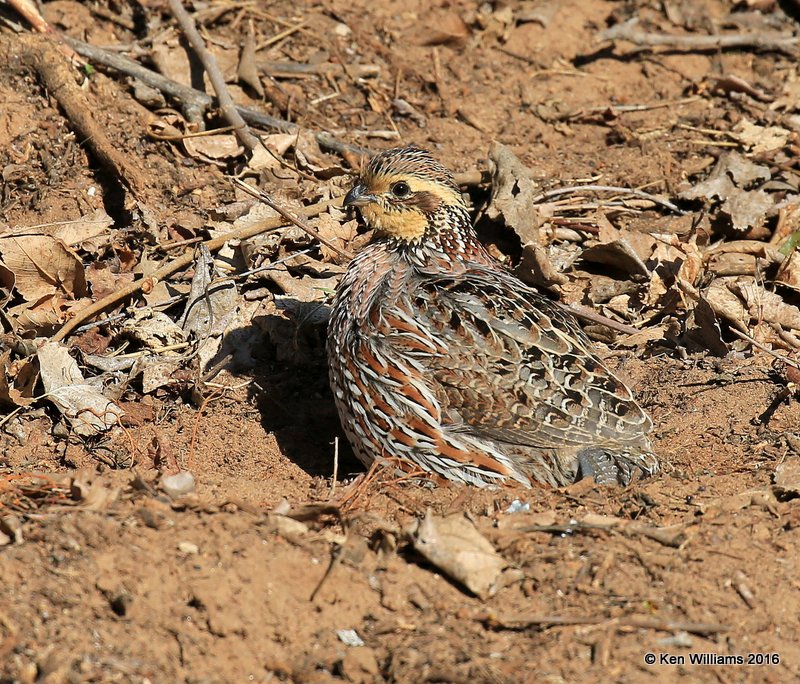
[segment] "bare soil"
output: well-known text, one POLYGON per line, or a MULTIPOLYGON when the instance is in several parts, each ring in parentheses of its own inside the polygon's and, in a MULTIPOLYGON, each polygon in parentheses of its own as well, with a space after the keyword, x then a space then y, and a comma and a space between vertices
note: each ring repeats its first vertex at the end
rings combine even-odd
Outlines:
MULTIPOLYGON (((133 385, 123 399, 130 416, 124 427, 88 441, 64 430, 51 406, 37 402, 4 423, 0 436, 3 513, 22 522, 20 542, 0 547, 0 682, 534 682, 617 681, 786 682, 800 680, 800 499, 772 487, 776 467, 800 456, 800 405, 768 355, 742 345, 722 359, 703 353, 643 353, 597 344, 635 389, 655 421, 654 441, 665 468, 662 475, 621 490, 582 482, 562 490, 509 488, 487 491, 424 484, 381 473, 365 485, 343 438, 329 390, 321 338, 308 335, 281 352, 256 323, 256 364, 215 378, 235 390, 144 394, 133 385), (475 597, 413 551, 405 531, 428 510, 440 515, 465 513, 522 577, 484 601, 475 597), (590 513, 669 529, 669 539, 573 524, 590 513), (179 468, 193 472, 197 490, 175 501, 164 494, 158 482, 179 468), (742 655, 745 665, 691 665, 689 653, 742 655), (647 653, 686 657, 682 664, 647 663, 647 653), (747 664, 748 654, 769 654, 768 664, 747 664), (530 509, 506 513, 514 499, 530 509), (338 482, 332 478, 338 437, 338 482)), ((355 131, 398 130, 401 141, 423 144, 458 172, 483 168, 491 140, 503 142, 549 185, 601 176, 600 184, 645 188, 668 195, 709 164, 708 130, 739 120, 743 105, 735 98, 708 95, 717 77, 732 75, 772 93, 780 91, 794 58, 773 51, 645 51, 595 42, 598 31, 638 13, 651 30, 671 30, 658 3, 587 0, 553 3, 546 19, 502 24, 504 4, 486 6, 467 0, 445 3, 334 0, 294 3, 279 0, 268 5, 196 3, 214 46, 235 56, 244 27, 252 20, 260 42, 301 21, 303 28, 259 53, 259 59, 380 65, 380 77, 366 81, 342 72, 332 81, 317 77, 281 81, 308 129, 336 131, 342 140, 376 149, 399 143, 359 135, 355 131), (425 127, 392 111, 399 96, 424 117, 425 127), (612 106, 659 103, 681 104, 614 114, 612 106), (566 119, 559 114, 598 111, 566 119)), ((0 27, 0 161, 4 174, 0 220, 12 228, 68 221, 105 208, 120 228, 135 224, 134 211, 20 55, 21 34, 0 27)), ((126 78, 100 70, 87 83, 98 121, 144 178, 146 199, 173 240, 197 235, 211 211, 235 199, 221 168, 176 153, 169 143, 146 136, 149 111, 132 99, 126 78)), ((43 4, 43 14, 58 30, 96 45, 128 45, 172 26, 167 6, 157 0, 124 5, 57 0, 43 4)), ((666 3, 701 35, 734 7, 727 1, 666 3)), ((674 220, 654 210, 624 218, 627 226, 649 232, 674 220)), ((769 3, 739 3, 742 17, 756 4, 787 31, 797 27, 769 3)), ((235 88, 239 101, 281 115, 250 92, 235 88)), ((128 233, 123 240, 139 254, 147 240, 128 233)), ((547 3, 509 3, 515 14, 547 3)), ((174 30, 165 45, 179 50, 174 30)))

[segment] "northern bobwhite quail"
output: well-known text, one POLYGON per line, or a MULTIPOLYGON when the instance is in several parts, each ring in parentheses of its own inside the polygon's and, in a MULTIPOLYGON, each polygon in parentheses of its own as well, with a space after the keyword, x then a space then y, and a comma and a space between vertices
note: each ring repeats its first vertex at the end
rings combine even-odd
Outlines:
POLYGON ((411 146, 384 151, 373 158, 344 200, 344 205, 358 207, 366 223, 375 230, 375 239, 353 259, 337 291, 330 320, 327 345, 331 383, 342 425, 358 458, 368 467, 375 459, 394 459, 451 480, 481 486, 513 479, 528 486, 532 480, 559 486, 590 476, 602 484, 629 483, 633 476, 654 474, 659 468, 647 434, 653 425, 628 388, 596 357, 586 336, 570 315, 502 268, 476 239, 467 207, 450 172, 422 149, 411 146))

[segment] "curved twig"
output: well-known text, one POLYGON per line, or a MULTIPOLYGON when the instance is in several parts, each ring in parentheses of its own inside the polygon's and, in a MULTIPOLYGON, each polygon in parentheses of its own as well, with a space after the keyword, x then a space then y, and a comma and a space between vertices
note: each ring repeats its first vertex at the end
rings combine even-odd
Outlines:
POLYGON ((179 23, 183 32, 207 73, 218 98, 221 113, 225 120, 232 126, 237 137, 248 150, 252 151, 261 145, 259 139, 253 134, 237 109, 228 90, 225 80, 212 53, 207 49, 204 40, 200 35, 192 18, 184 8, 180 0, 168 0, 171 11, 179 23))

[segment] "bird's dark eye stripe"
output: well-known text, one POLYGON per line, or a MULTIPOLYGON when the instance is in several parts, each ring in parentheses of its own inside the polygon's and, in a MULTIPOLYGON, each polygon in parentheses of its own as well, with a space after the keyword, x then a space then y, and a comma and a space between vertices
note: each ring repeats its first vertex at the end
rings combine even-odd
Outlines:
POLYGON ((406 182, 402 181, 398 181, 391 186, 391 190, 393 194, 397 197, 402 198, 407 197, 411 191, 409 186, 406 182))

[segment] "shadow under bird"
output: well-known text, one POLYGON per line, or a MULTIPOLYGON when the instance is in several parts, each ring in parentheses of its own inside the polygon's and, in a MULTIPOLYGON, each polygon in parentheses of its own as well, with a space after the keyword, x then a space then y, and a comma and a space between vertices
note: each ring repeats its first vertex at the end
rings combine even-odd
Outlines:
POLYGON ((420 469, 452 481, 484 486, 511 480, 527 485, 534 481, 560 486, 588 476, 603 484, 628 484, 632 478, 654 474, 659 467, 648 436, 652 423, 629 389, 603 364, 573 317, 511 274, 492 258, 477 239, 468 209, 450 171, 421 149, 413 146, 388 150, 373 157, 343 203, 357 208, 376 237, 353 259, 336 292, 327 343, 331 383, 342 425, 358 458, 366 465, 387 458, 409 471, 420 469))

